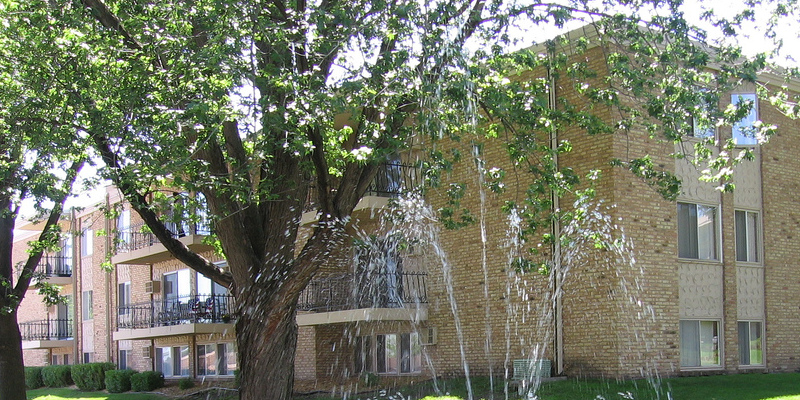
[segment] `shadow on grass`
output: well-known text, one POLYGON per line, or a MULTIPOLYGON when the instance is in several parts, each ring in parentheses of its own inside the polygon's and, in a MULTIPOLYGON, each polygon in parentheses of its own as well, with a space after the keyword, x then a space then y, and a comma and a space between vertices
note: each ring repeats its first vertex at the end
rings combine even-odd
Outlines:
MULTIPOLYGON (((794 373, 772 374, 754 374, 733 375, 660 379, 623 380, 577 379, 543 383, 537 393, 537 400, 800 400, 800 374, 794 373)), ((432 382, 427 382, 416 385, 393 388, 385 388, 381 391, 347 395, 347 400, 383 399, 398 398, 398 392, 406 399, 424 399, 427 395, 429 400, 460 399, 468 399, 465 380, 461 379, 438 380, 439 393, 438 398, 432 382)), ((508 397, 506 397, 504 382, 499 379, 494 382, 493 390, 490 390, 489 378, 477 377, 472 379, 474 399, 520 399, 513 387, 508 387, 508 397)), ((318 395, 294 397, 297 400, 342 400, 343 396, 318 395)))

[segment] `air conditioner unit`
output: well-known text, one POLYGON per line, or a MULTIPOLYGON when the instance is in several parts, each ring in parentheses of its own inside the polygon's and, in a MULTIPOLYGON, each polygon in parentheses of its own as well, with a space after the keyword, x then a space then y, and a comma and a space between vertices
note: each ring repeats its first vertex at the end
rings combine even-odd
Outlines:
POLYGON ((142 357, 145 358, 152 358, 152 346, 145 346, 141 349, 142 351, 142 357))
POLYGON ((153 280, 155 281, 149 281, 145 282, 145 293, 152 294, 160 293, 161 289, 161 282, 159 281, 153 280))
POLYGON ((437 344, 438 335, 438 331, 436 327, 429 327, 420 331, 420 345, 433 345, 437 344))

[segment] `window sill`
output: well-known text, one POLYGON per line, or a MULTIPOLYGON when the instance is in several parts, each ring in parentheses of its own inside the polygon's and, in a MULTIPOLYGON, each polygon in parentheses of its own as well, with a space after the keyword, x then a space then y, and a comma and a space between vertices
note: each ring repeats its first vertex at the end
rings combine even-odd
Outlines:
POLYGON ((742 370, 761 370, 766 369, 766 366, 762 364, 758 364, 760 365, 739 365, 739 369, 742 370))
POLYGON ((736 261, 736 266, 749 267, 759 267, 763 268, 765 265, 761 262, 754 262, 740 261, 736 261))
POLYGON ((682 258, 678 257, 678 262, 683 263, 703 264, 714 265, 720 265, 722 264, 722 260, 714 260, 698 259, 686 258, 682 258))
POLYGON ((724 370, 724 367, 721 365, 714 365, 712 366, 700 366, 696 367, 682 366, 680 368, 681 371, 687 371, 685 372, 694 371, 715 371, 724 370))

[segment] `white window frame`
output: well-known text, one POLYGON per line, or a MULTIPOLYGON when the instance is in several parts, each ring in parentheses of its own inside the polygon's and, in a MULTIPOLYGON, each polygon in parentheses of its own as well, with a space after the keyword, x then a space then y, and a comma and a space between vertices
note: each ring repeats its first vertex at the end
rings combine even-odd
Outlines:
POLYGON ((394 333, 360 336, 356 342, 354 366, 355 373, 367 372, 382 375, 417 375, 422 373, 422 348, 417 331, 408 333, 394 333), (408 354, 404 355, 403 350, 408 350, 408 354))
POLYGON ((117 229, 119 241, 127 248, 132 243, 131 220, 131 214, 130 209, 123 208, 120 212, 117 221, 117 229))
POLYGON ((762 320, 740 320, 737 324, 737 329, 739 352, 739 364, 742 366, 761 367, 765 366, 764 323, 762 320), (757 331, 759 335, 758 340, 758 346, 761 349, 754 349, 751 335, 753 331, 752 326, 754 324, 758 324, 757 331), (760 352, 760 362, 752 362, 754 352, 760 352), (746 337, 743 337, 742 327, 747 327, 746 333, 746 337), (743 356, 746 349, 746 363, 743 356), (746 344, 747 348, 742 347, 746 344))
POLYGON ((759 118, 758 99, 756 93, 736 93, 731 95, 731 104, 738 107, 738 104, 743 101, 750 101, 754 104, 746 117, 732 125, 732 137, 736 145, 743 146, 758 145, 758 139, 753 131, 753 125, 759 118))
POLYGON ((82 294, 82 303, 81 301, 82 309, 82 319, 85 321, 93 319, 93 290, 83 291, 82 294))
MULTIPOLYGON (((716 126, 712 125, 706 126, 701 126, 696 115, 699 114, 708 114, 708 110, 710 109, 709 104, 703 99, 702 103, 696 107, 695 112, 691 117, 691 129, 690 136, 699 139, 712 138, 716 138, 717 131, 716 126)), ((708 90, 701 89, 704 94, 706 94, 708 90)))
POLYGON ((709 261, 721 261, 720 246, 719 207, 715 205, 702 204, 680 201, 677 204, 678 246, 678 257, 682 259, 687 259, 709 261), (710 242, 712 248, 701 248, 703 234, 700 214, 701 210, 709 210, 713 211, 711 226, 710 226, 713 237, 704 242, 710 242), (694 211, 695 226, 683 226, 690 221, 682 223, 685 219, 690 219, 692 208, 694 211), (690 248, 684 248, 684 242, 689 242, 688 245, 695 247, 696 253, 690 248), (684 217, 682 213, 683 206, 687 207, 688 214, 684 217))
POLYGON ((197 376, 212 376, 223 377, 227 376, 234 377, 234 370, 238 368, 235 344, 232 342, 221 342, 217 343, 198 344, 196 347, 196 362, 197 376))
POLYGON ((723 341, 721 335, 721 321, 717 319, 680 319, 680 365, 682 369, 718 369, 722 368, 723 352, 723 341), (703 361, 709 356, 703 354, 708 352, 716 352, 716 362, 703 361), (711 337, 708 331, 704 331, 704 324, 707 328, 709 323, 716 325, 712 327, 711 337), (691 352, 696 353, 696 357, 691 357, 691 352), (689 332, 690 328, 694 332, 689 332), (688 325, 697 325, 692 327, 688 325))
POLYGON ((130 308, 131 304, 131 281, 119 283, 117 296, 118 302, 118 319, 122 319, 130 317, 131 312, 130 308))
POLYGON ((130 358, 131 350, 125 350, 121 349, 119 350, 118 351, 118 369, 122 370, 129 369, 130 369, 130 358))
POLYGON ((94 233, 93 228, 87 227, 82 230, 81 235, 81 257, 87 257, 93 255, 93 239, 94 233))
POLYGON ((759 212, 747 210, 735 210, 735 249, 737 262, 756 263, 761 263, 763 258, 762 253, 762 239, 761 216, 759 212), (743 216, 745 221, 744 227, 740 226, 740 216, 743 216), (755 222, 751 224, 750 216, 755 216, 755 222), (739 234, 743 234, 743 241, 739 234))
POLYGON ((165 377, 181 377, 190 375, 189 366, 189 346, 170 346, 168 347, 156 347, 155 352, 155 367, 156 371, 162 372, 165 377), (169 368, 165 370, 164 365, 169 365, 169 368), (184 363, 184 358, 187 361, 184 363))

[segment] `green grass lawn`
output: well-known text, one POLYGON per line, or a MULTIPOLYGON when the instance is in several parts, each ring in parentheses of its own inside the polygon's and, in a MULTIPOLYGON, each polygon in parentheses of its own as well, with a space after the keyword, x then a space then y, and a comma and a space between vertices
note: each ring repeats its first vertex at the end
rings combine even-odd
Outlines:
MULTIPOLYGON (((785 374, 745 374, 720 376, 676 378, 666 379, 653 383, 646 380, 625 381, 605 380, 568 380, 543 383, 538 392, 538 400, 800 400, 800 374, 794 373, 785 374)), ((376 393, 367 393, 347 396, 349 400, 384 399, 399 392, 406 398, 429 400, 459 400, 468 399, 463 379, 439 381, 441 392, 448 395, 435 396, 430 383, 409 387, 404 387, 386 391, 383 397, 376 393)), ((492 397, 487 378, 473 378, 473 391, 475 399, 488 399, 492 397)), ((501 400, 505 398, 502 382, 496 382, 494 389, 494 399, 501 400)), ((339 400, 343 397, 321 396, 314 398, 320 400, 324 399, 339 400)), ((512 388, 509 394, 510 399, 520 398, 512 388)), ((315 397, 297 397, 303 400, 315 397)))
POLYGON ((721 376, 674 378, 661 380, 652 384, 645 380, 618 382, 614 381, 586 380, 581 381, 571 380, 543 384, 538 394, 542 400, 618 400, 628 399, 645 400, 667 399, 682 400, 800 400, 800 374, 745 374, 721 376))
POLYGON ((62 388, 43 388, 41 389, 31 390, 27 391, 27 398, 30 400, 60 400, 64 399, 79 400, 87 400, 91 399, 98 400, 165 400, 169 398, 153 394, 137 393, 123 393, 117 394, 102 392, 82 392, 74 389, 62 388))
MULTIPOLYGON (((626 381, 604 380, 568 380, 544 383, 537 393, 539 400, 800 400, 800 374, 794 373, 785 374, 745 374, 721 376, 677 378, 665 379, 652 384, 646 380, 626 381)), ((405 398, 432 400, 459 400, 468 398, 463 379, 438 381, 438 387, 449 396, 435 396, 431 382, 411 387, 403 387, 385 391, 383 395, 375 393, 367 393, 360 395, 350 395, 348 399, 383 399, 401 392, 405 398)), ((103 392, 82 392, 72 389, 62 389, 47 388, 28 391, 28 400, 88 400, 92 399, 113 400, 167 400, 167 397, 150 394, 136 393, 110 394, 103 392)), ((487 378, 477 377, 472 380, 475 399, 489 399, 492 392, 487 378)), ((503 382, 495 382, 494 391, 494 399, 504 399, 503 382)), ((299 397, 296 399, 341 399, 341 397, 317 396, 315 397, 299 397)), ((516 394, 512 389, 510 399, 517 399, 516 394)))

